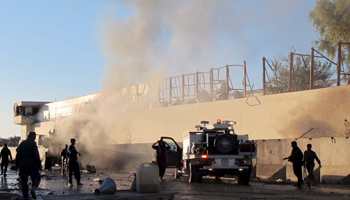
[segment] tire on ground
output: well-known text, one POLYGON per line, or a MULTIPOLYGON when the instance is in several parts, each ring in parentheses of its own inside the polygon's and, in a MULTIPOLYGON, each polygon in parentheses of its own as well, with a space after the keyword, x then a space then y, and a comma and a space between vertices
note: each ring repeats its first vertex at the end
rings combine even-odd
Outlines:
POLYGON ((242 173, 238 175, 238 184, 244 185, 248 185, 250 180, 251 171, 249 168, 248 172, 242 173))
POLYGON ((202 176, 199 170, 200 166, 196 165, 192 165, 190 162, 189 167, 189 172, 188 177, 189 183, 198 182, 196 183, 202 182, 202 176))
POLYGON ((174 171, 174 178, 176 179, 180 178, 181 174, 179 173, 178 172, 178 168, 175 168, 174 171))

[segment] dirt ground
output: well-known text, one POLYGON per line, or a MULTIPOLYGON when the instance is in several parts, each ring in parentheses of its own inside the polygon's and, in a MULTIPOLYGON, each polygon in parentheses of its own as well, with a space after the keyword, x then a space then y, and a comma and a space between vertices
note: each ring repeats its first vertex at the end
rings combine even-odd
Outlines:
MULTIPOLYGON (((202 183, 188 183, 186 176, 176 180, 169 172, 165 177, 165 181, 160 181, 160 192, 176 192, 175 199, 213 199, 217 200, 248 199, 350 199, 350 185, 336 184, 318 184, 315 188, 310 189, 305 185, 303 189, 297 189, 293 183, 283 182, 279 183, 273 182, 261 182, 256 179, 251 180, 250 185, 238 185, 234 179, 227 179, 215 180, 211 178, 204 178, 202 183)), ((115 180, 118 190, 129 190, 134 179, 132 172, 119 173, 103 172, 99 172, 92 174, 82 173, 82 180, 83 186, 77 186, 74 181, 73 187, 68 187, 67 177, 61 175, 57 172, 52 172, 44 171, 42 174, 42 179, 40 184, 40 188, 37 192, 39 200, 47 198, 48 196, 63 195, 69 196, 88 193, 92 194, 94 189, 98 188, 99 184, 98 180, 108 178, 115 180)), ((22 199, 21 191, 17 179, 17 175, 14 171, 10 170, 7 177, 0 176, 0 199, 22 199)))

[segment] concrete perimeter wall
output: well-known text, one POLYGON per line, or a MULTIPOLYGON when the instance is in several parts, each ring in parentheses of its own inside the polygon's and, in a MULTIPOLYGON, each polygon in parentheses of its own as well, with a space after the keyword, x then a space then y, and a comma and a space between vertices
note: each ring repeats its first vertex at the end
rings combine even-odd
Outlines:
MULTIPOLYGON (((238 99, 191 104, 132 111, 118 114, 115 120, 107 119, 113 122, 114 131, 109 132, 110 137, 119 143, 126 143, 132 139, 134 143, 151 143, 157 140, 161 136, 169 136, 173 137, 178 141, 182 141, 182 135, 185 130, 192 129, 202 120, 208 120, 213 124, 217 119, 228 120, 233 120, 238 123, 234 126, 236 134, 249 134, 250 139, 256 140, 261 139, 279 139, 296 138, 313 128, 308 134, 308 137, 333 136, 344 136, 345 131, 344 118, 350 118, 350 85, 343 86, 289 93, 252 97, 248 99, 238 99)), ((21 132, 22 139, 25 139, 28 131, 35 131, 41 135, 48 135, 50 129, 54 128, 58 129, 60 124, 59 120, 55 122, 53 121, 40 122, 33 124, 22 125, 21 132)))
POLYGON ((246 99, 241 99, 182 105, 129 112, 125 112, 122 119, 118 119, 114 137, 115 141, 127 141, 131 138, 135 138, 134 143, 150 143, 157 140, 161 136, 169 136, 173 137, 178 141, 182 141, 182 135, 185 130, 192 129, 202 120, 208 120, 213 124, 217 119, 238 121, 234 127, 237 134, 249 134, 250 139, 277 139, 296 138, 313 128, 308 135, 309 137, 330 136, 340 136, 345 132, 344 119, 350 117, 350 86, 336 87, 306 91, 262 96, 255 98, 249 98, 246 104, 246 99))
MULTIPOLYGON (((308 143, 312 144, 312 150, 315 151, 321 162, 322 167, 321 169, 315 160, 315 176, 316 182, 337 183, 350 183, 350 139, 347 137, 323 137, 321 138, 303 138, 296 140, 300 149, 304 152, 308 143)), ((292 163, 286 160, 283 160, 284 157, 288 157, 292 152, 291 142, 296 139, 285 139, 283 140, 259 140, 257 146, 257 176, 264 179, 268 179, 277 180, 277 179, 297 181, 293 171, 292 163)), ((308 175, 304 173, 304 178, 308 175)))
MULTIPOLYGON (((350 85, 297 92, 260 96, 256 98, 242 99, 238 99, 191 104, 124 112, 118 113, 116 119, 107 119, 113 123, 114 130, 108 129, 110 141, 116 141, 120 144, 127 143, 132 139, 132 144, 136 144, 153 143, 162 136, 169 136, 175 138, 177 142, 182 142, 182 135, 185 130, 192 129, 202 120, 208 120, 213 124, 217 119, 228 120, 233 120, 238 123, 234 126, 236 134, 249 134, 250 139, 257 140, 261 140, 266 139, 265 143, 273 141, 267 141, 267 139, 280 139, 297 138, 311 129, 313 129, 306 135, 313 138, 323 136, 332 137, 345 135, 344 119, 350 119, 350 85)), ((329 176, 338 176, 342 177, 349 174, 345 166, 350 166, 350 163, 343 163, 349 158, 347 151, 343 151, 339 142, 335 145, 329 141, 321 145, 325 149, 323 153, 316 150, 319 148, 315 143, 314 148, 325 164, 322 170, 322 180, 329 176), (336 152, 334 158, 331 156, 325 157, 328 147, 329 144, 336 152)), ((289 155, 291 150, 289 146, 291 140, 286 140, 282 146, 268 145, 271 150, 271 156, 265 157, 262 155, 260 164, 262 168, 266 158, 267 160, 268 168, 274 167, 276 172, 285 167, 287 179, 293 179, 294 177, 290 170, 291 166, 287 163, 281 163, 276 161, 282 159, 280 154, 282 151, 285 156, 289 155), (273 156, 276 151, 276 157, 273 156)), ((59 122, 48 121, 33 124, 23 125, 21 136, 25 136, 28 131, 36 131, 38 134, 47 135, 51 128, 59 129, 58 125, 65 126, 59 122)), ((260 141, 258 147, 265 150, 264 144, 260 141)), ((304 151, 307 142, 300 145, 304 151)), ((274 175, 269 172, 266 176, 268 177, 274 175)), ((96 130, 96 134, 100 134, 100 130, 96 130)))

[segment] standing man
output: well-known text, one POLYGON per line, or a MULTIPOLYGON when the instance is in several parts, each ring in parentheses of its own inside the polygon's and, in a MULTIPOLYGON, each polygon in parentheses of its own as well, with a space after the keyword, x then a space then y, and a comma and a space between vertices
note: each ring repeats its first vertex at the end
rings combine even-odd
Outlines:
POLYGON ((170 149, 169 145, 161 139, 162 140, 160 140, 156 142, 152 145, 152 148, 156 150, 156 156, 157 162, 159 169, 159 175, 161 180, 163 181, 163 176, 164 176, 167 165, 167 150, 170 149))
POLYGON ((71 144, 68 149, 69 157, 68 165, 68 169, 69 181, 68 186, 71 187, 73 186, 72 179, 72 174, 74 171, 74 175, 77 182, 77 186, 82 185, 84 184, 80 183, 80 172, 79 165, 77 159, 77 155, 78 153, 80 157, 81 155, 75 148, 75 141, 76 141, 73 137, 71 140, 71 144))
POLYGON ((32 188, 30 192, 32 196, 33 199, 36 199, 36 196, 35 191, 39 185, 40 181, 39 169, 40 171, 41 169, 41 163, 37 146, 36 141, 35 143, 36 133, 34 132, 29 132, 28 138, 19 145, 17 149, 16 162, 16 168, 17 170, 19 167, 19 171, 21 182, 22 191, 24 199, 27 200, 29 195, 28 194, 28 176, 30 176, 32 181, 32 188))
POLYGON ((302 188, 303 183, 302 174, 303 158, 303 154, 299 148, 298 149, 297 143, 298 142, 295 141, 291 142, 292 149, 293 148, 290 156, 283 159, 284 160, 289 159, 287 160, 293 163, 293 170, 295 175, 297 176, 298 180, 297 184, 295 186, 299 187, 297 188, 302 188))
POLYGON ((311 150, 312 146, 313 145, 309 144, 307 145, 307 149, 304 153, 304 158, 305 166, 309 174, 309 179, 308 183, 307 183, 310 188, 315 185, 315 178, 313 173, 315 165, 314 160, 315 160, 315 158, 318 163, 320 168, 321 168, 321 163, 315 152, 311 150), (311 186, 311 181, 313 181, 313 183, 311 186))
POLYGON ((67 171, 67 165, 68 161, 67 163, 68 157, 67 159, 68 153, 68 146, 66 143, 65 147, 61 152, 62 160, 61 160, 62 162, 61 167, 62 167, 61 171, 62 169, 62 173, 64 176, 67 171))
POLYGON ((4 144, 4 146, 2 150, 1 151, 0 157, 2 157, 1 168, 1 174, 3 174, 5 178, 8 175, 6 174, 9 160, 9 156, 12 162, 12 158, 11 151, 8 149, 7 144, 4 144))

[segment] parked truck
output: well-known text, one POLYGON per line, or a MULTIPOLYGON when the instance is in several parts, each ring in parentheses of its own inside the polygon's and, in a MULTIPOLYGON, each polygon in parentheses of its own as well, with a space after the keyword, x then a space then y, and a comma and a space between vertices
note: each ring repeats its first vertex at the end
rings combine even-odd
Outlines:
POLYGON ((175 177, 181 176, 184 173, 188 174, 188 182, 201 182, 203 177, 209 175, 213 176, 217 179, 224 176, 237 175, 239 184, 248 184, 250 180, 250 176, 252 168, 252 161, 256 156, 256 142, 248 140, 248 135, 237 135, 234 131, 233 126, 237 123, 233 121, 221 121, 219 118, 216 123, 209 125, 209 121, 201 121, 201 125, 197 125, 195 130, 188 130, 183 133, 182 149, 172 137, 162 137, 163 140, 169 144, 171 148, 168 151, 168 168, 175 168, 175 177))

